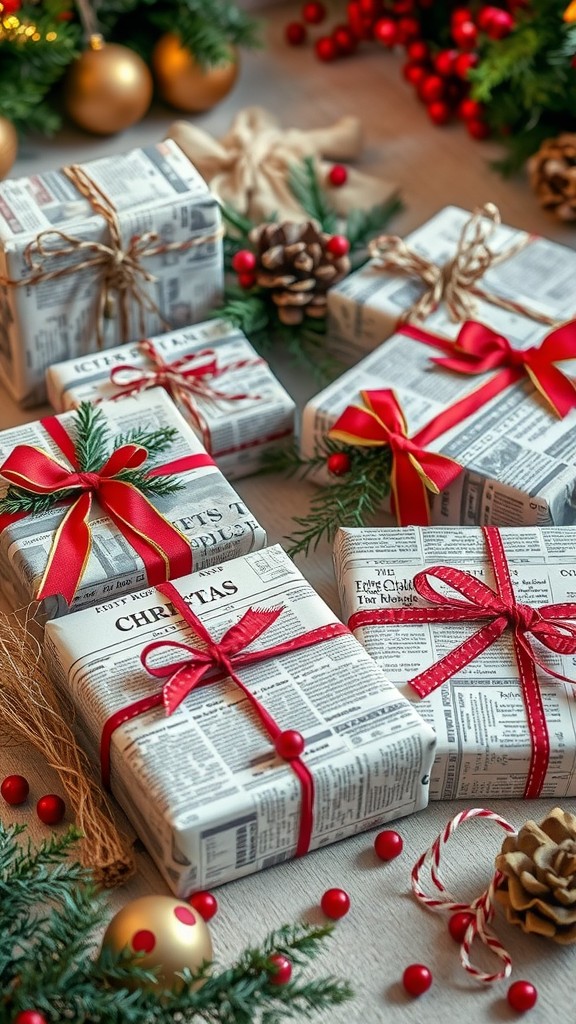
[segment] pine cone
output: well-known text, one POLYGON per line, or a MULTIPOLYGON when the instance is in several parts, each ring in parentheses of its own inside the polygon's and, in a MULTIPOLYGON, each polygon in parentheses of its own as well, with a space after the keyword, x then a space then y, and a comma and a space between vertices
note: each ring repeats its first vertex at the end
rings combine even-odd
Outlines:
POLYGON ((285 222, 281 224, 269 223, 259 225, 250 232, 250 239, 256 250, 256 282, 259 286, 270 290, 272 300, 278 308, 278 317, 283 324, 300 324, 306 315, 320 319, 326 315, 327 305, 326 291, 350 271, 350 262, 347 255, 335 256, 328 251, 327 244, 331 236, 317 230, 313 223, 285 222))
POLYGON ((559 219, 567 221, 576 220, 576 133, 563 133, 556 138, 545 140, 539 150, 528 162, 528 168, 531 184, 542 207, 554 213, 559 219))
POLYGON ((496 866, 506 877, 505 883, 496 892, 496 897, 503 905, 509 922, 520 926, 524 932, 542 935, 560 944, 576 943, 576 816, 556 807, 540 825, 530 819, 516 836, 507 837, 496 860, 496 866))

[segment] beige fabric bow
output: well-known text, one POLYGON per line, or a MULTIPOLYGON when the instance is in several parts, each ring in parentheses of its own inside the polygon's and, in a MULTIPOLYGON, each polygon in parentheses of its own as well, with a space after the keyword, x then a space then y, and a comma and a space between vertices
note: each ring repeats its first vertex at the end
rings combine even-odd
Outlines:
MULTIPOLYGON (((194 124, 178 120, 171 126, 167 136, 177 143, 205 179, 216 196, 256 222, 267 220, 275 214, 279 221, 301 219, 306 214, 287 186, 287 168, 308 156, 317 158, 317 169, 321 179, 326 175, 333 161, 347 162, 359 157, 362 145, 360 120, 347 115, 330 127, 310 130, 283 129, 271 113, 260 107, 248 107, 237 113, 227 134, 218 140, 194 124)), ((397 186, 347 167, 348 179, 345 185, 331 190, 331 199, 339 214, 344 215, 354 208, 365 208, 388 199, 397 191, 397 186)))

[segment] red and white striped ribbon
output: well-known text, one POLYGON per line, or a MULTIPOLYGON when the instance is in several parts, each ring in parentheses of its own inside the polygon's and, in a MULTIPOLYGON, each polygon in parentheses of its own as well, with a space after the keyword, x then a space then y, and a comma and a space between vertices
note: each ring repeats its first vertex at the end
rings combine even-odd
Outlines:
POLYGON ((516 833, 516 829, 506 820, 491 810, 480 808, 472 808, 459 813, 449 822, 427 851, 422 854, 412 869, 412 889, 416 899, 431 911, 451 913, 462 911, 470 913, 472 918, 460 946, 460 960, 465 970, 480 982, 490 984, 508 977, 512 969, 512 961, 509 953, 500 942, 489 925, 494 913, 494 894, 505 876, 499 871, 495 872, 486 890, 470 903, 457 901, 447 890, 441 877, 440 870, 442 853, 453 834, 460 825, 472 818, 484 818, 495 822, 508 833, 516 833), (472 944, 477 936, 504 964, 499 970, 489 974, 473 964, 470 957, 472 944), (423 887, 420 876, 426 871, 434 888, 439 895, 430 895, 423 887))

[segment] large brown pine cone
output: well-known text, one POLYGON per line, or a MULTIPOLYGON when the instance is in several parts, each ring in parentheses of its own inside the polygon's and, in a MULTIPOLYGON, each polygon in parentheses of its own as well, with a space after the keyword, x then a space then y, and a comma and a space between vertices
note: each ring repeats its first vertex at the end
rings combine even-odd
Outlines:
POLYGON ((576 941, 576 816, 556 807, 540 825, 530 819, 516 836, 507 837, 496 860, 496 866, 506 877, 504 884, 496 892, 497 899, 502 903, 509 921, 520 926, 524 932, 538 934, 561 944, 569 944, 576 941))
POLYGON ((564 133, 555 138, 545 140, 539 150, 528 162, 528 168, 531 184, 542 207, 554 213, 559 219, 569 221, 576 220, 576 133, 564 133))
POLYGON ((328 251, 327 244, 331 236, 317 230, 313 223, 285 222, 281 224, 266 223, 254 228, 250 234, 250 239, 256 250, 256 282, 259 286, 270 290, 272 299, 278 308, 278 317, 282 323, 293 325, 301 323, 305 315, 320 318, 326 316, 327 302, 326 293, 328 288, 343 278, 350 271, 350 262, 347 255, 335 256, 328 251))

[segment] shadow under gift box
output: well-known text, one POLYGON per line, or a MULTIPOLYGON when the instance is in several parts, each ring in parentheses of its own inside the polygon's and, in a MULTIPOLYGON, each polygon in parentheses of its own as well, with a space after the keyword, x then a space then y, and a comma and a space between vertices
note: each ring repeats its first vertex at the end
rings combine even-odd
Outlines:
MULTIPOLYGON (((111 738, 111 788, 175 894, 182 897, 194 889, 217 885, 292 858, 301 839, 304 822, 304 793, 299 774, 303 770, 312 776, 311 850, 425 807, 428 796, 428 776, 435 749, 434 734, 314 591, 281 548, 276 545, 174 581, 174 587, 216 641, 252 607, 258 616, 282 607, 280 614, 231 661, 237 676, 282 731, 295 730, 305 739, 297 770, 276 753, 274 742, 238 684, 221 672, 219 681, 201 682, 168 717, 162 704, 117 727, 111 738), (327 639, 253 663, 242 662, 245 652, 270 648, 318 629, 329 634, 327 639)), ((78 725, 96 764, 106 720, 139 700, 161 692, 164 679, 149 674, 140 658, 145 647, 154 642, 153 665, 187 660, 187 650, 162 645, 163 639, 205 648, 165 594, 150 589, 47 623, 46 652, 51 677, 73 701, 78 725)))
MULTIPOLYGON (((267 534, 216 466, 209 464, 174 474, 173 478, 183 486, 175 493, 151 498, 152 504, 184 537, 190 546, 193 567, 200 568, 264 547, 267 534)), ((70 609, 77 610, 140 589, 147 581, 144 563, 125 536, 99 505, 96 493, 89 516, 93 545, 70 609)), ((5 528, 0 535, 0 576, 1 586, 13 607, 26 605, 34 600, 47 563, 54 536, 69 506, 70 502, 40 514, 30 514, 5 528)), ((121 402, 104 402, 99 407, 110 431, 109 454, 114 444, 114 436, 136 429, 153 430, 167 427, 176 429, 175 439, 163 454, 150 461, 154 467, 188 456, 206 456, 206 451, 164 390, 157 388, 138 396, 129 397, 121 402)), ((0 464, 19 445, 33 445, 47 452, 64 465, 68 465, 64 455, 43 427, 41 420, 0 432, 0 464)), ((62 594, 42 599, 38 617, 44 619, 66 614, 69 608, 62 594)), ((56 418, 74 438, 75 413, 66 413, 56 418)), ((6 493, 7 482, 0 477, 0 496, 6 493)))

